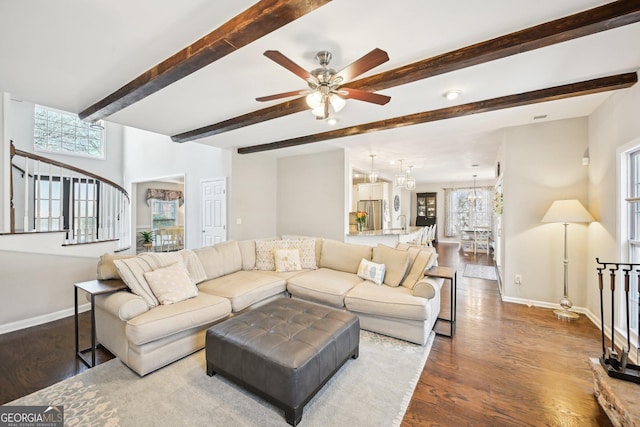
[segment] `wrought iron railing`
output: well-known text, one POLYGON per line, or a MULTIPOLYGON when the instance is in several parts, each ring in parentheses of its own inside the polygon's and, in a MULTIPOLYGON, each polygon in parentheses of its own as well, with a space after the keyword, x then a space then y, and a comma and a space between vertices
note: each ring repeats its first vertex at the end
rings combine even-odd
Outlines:
POLYGON ((120 249, 129 246, 130 238, 129 212, 130 204, 129 196, 125 189, 112 181, 76 167, 31 153, 16 149, 11 143, 11 185, 10 200, 11 233, 22 233, 62 231, 66 233, 64 244, 75 244, 114 240, 118 240, 120 249))

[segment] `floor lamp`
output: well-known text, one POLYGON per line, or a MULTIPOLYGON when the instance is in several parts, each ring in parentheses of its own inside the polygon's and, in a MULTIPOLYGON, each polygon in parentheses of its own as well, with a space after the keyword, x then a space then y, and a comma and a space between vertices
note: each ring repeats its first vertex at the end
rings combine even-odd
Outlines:
POLYGON ((572 303, 568 297, 568 266, 567 243, 567 228, 570 223, 588 223, 595 220, 578 200, 555 200, 552 204, 544 216, 541 222, 548 223, 562 223, 564 226, 564 295, 560 302, 561 309, 554 310, 554 314, 560 319, 565 319, 570 320, 579 318, 578 314, 568 310, 572 307, 572 303))

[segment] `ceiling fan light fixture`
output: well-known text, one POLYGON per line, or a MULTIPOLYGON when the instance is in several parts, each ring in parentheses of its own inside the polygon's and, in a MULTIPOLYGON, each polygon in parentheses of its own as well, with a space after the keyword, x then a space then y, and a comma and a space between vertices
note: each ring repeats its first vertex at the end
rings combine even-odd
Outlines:
POLYGON ((345 106, 346 102, 346 100, 339 96, 335 94, 331 94, 329 97, 329 101, 331 105, 336 113, 340 111, 345 106))
POLYGON ((443 95, 446 99, 452 101, 458 98, 462 93, 462 91, 458 89, 449 89, 451 90, 447 90, 443 95))
POLYGON ((322 107, 322 95, 319 91, 315 91, 310 94, 306 96, 306 101, 307 105, 313 109, 317 108, 322 107))

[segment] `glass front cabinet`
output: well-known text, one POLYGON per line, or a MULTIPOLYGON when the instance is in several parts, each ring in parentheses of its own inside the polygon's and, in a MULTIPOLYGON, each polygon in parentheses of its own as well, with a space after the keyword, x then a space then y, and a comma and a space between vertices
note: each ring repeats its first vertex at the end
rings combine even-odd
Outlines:
POLYGON ((417 193, 417 209, 416 226, 428 226, 432 225, 436 223, 437 201, 437 193, 433 192, 434 193, 417 193))

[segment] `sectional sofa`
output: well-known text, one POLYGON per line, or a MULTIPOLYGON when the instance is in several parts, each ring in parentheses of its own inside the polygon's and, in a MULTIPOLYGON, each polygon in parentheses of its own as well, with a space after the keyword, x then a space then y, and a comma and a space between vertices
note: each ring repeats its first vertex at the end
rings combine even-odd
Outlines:
POLYGON ((212 325, 274 299, 286 297, 297 298, 353 312, 360 317, 361 328, 424 345, 439 313, 442 279, 424 277, 424 271, 436 262, 437 256, 433 248, 402 246, 395 248, 384 246, 372 247, 345 243, 334 240, 283 235, 281 239, 230 241, 208 247, 169 253, 147 253, 136 256, 104 254, 98 265, 98 280, 123 280, 131 290, 95 297, 97 340, 138 374, 142 376, 204 347, 205 332, 212 325))

